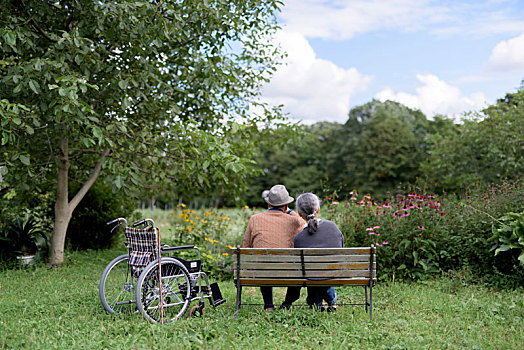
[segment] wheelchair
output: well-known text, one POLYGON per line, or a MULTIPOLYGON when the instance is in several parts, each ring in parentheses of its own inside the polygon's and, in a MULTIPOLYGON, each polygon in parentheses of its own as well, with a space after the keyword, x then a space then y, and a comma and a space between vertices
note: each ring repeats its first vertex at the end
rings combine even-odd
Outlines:
POLYGON ((106 267, 102 275, 99 285, 99 296, 104 309, 109 313, 141 313, 146 320, 153 323, 157 322, 166 323, 182 318, 189 309, 189 317, 201 317, 204 312, 205 299, 209 300, 211 306, 215 307, 225 302, 217 282, 209 283, 208 274, 202 270, 200 251, 195 245, 175 246, 173 247, 160 243, 159 231, 152 219, 144 219, 136 222, 130 228, 124 218, 118 218, 107 223, 109 225, 115 225, 112 230, 123 224, 125 225, 126 246, 129 253, 115 258, 106 267), (197 260, 185 260, 173 254, 184 250, 196 250, 197 260), (190 308, 192 302, 197 302, 194 306, 190 308))

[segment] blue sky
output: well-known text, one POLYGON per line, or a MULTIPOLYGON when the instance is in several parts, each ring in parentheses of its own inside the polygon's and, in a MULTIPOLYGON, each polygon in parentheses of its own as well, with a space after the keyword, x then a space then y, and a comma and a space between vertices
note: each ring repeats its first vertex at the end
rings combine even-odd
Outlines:
POLYGON ((437 113, 460 119, 467 111, 477 111, 518 88, 524 78, 524 0, 467 0, 457 1, 400 0, 286 0, 278 21, 282 28, 275 39, 289 55, 286 62, 277 72, 269 85, 264 88, 263 98, 273 104, 284 104, 289 117, 308 123, 321 120, 345 122, 349 109, 375 99, 398 101, 412 108, 420 109, 430 118, 437 113))

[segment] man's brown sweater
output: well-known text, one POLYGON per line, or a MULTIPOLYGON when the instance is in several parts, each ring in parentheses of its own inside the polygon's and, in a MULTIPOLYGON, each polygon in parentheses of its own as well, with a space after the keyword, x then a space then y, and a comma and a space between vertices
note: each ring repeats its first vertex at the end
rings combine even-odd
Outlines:
POLYGON ((294 238, 304 228, 304 222, 296 213, 286 214, 279 210, 268 210, 268 211, 254 215, 250 218, 243 241, 243 248, 293 248, 294 238))

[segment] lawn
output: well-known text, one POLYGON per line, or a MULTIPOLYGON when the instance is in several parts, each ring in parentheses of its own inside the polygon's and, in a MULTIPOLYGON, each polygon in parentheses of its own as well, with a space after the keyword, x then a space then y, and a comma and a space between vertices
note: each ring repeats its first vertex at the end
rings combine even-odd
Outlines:
MULTIPOLYGON (((3 271, 0 275, 0 307, 3 315, 0 319, 0 348, 61 349, 91 349, 215 348, 232 349, 253 348, 265 349, 282 348, 356 348, 418 349, 422 348, 517 349, 524 345, 524 291, 497 291, 481 286, 463 284, 459 278, 407 283, 401 282, 379 283, 374 290, 374 318, 371 322, 363 307, 349 306, 342 307, 334 314, 316 312, 304 307, 296 307, 289 311, 278 310, 272 313, 264 313, 259 306, 246 306, 241 309, 238 320, 234 318, 236 292, 232 281, 220 281, 221 290, 228 301, 214 310, 207 304, 205 317, 198 319, 185 319, 169 324, 149 324, 138 315, 106 315, 98 298, 98 281, 106 263, 122 251, 116 250, 69 253, 66 264, 58 269, 41 266, 24 269, 3 271)), ((261 298, 258 289, 244 288, 244 302, 260 304, 261 298)), ((339 295, 345 299, 363 295, 361 288, 338 288, 339 295)), ((282 300, 285 289, 276 289, 277 302, 282 300)))

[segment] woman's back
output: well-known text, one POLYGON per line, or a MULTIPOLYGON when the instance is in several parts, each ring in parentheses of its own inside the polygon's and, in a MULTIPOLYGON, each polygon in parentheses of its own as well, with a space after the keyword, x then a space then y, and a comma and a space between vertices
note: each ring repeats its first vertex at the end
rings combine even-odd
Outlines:
POLYGON ((318 228, 317 232, 310 234, 308 227, 304 228, 294 239, 294 248, 335 248, 344 247, 344 239, 342 233, 338 228, 336 224, 328 220, 318 220, 318 228))

